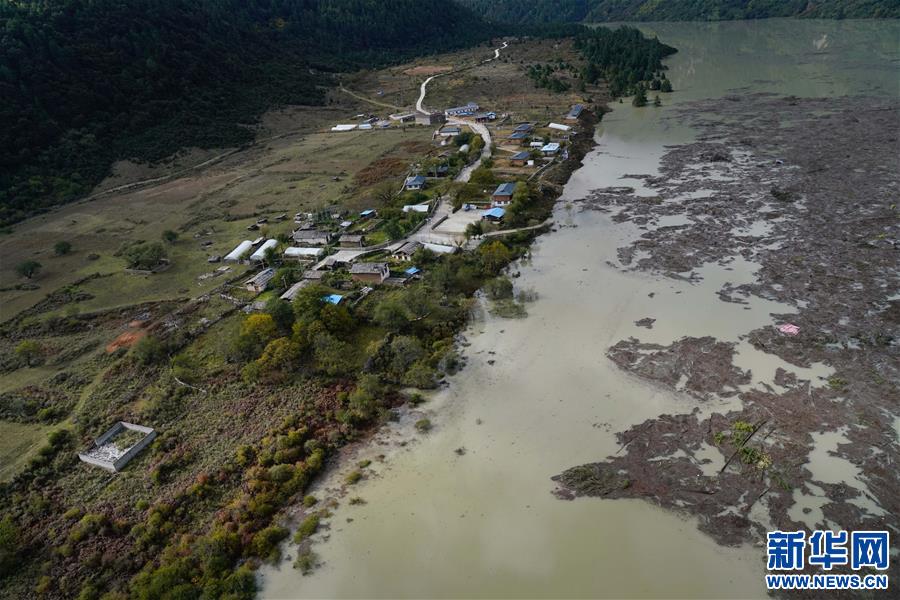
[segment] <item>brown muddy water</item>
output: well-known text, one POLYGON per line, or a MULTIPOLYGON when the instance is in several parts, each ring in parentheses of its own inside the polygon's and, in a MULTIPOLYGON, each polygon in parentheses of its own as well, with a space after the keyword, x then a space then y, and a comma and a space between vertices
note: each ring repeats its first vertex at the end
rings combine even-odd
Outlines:
MULTIPOLYGON (((333 495, 359 460, 372 459, 366 478, 346 493, 313 540, 322 566, 306 577, 290 566, 298 548, 288 543, 283 564, 261 569, 262 598, 504 597, 763 598, 764 549, 757 547, 723 548, 696 529, 696 522, 640 501, 580 499, 568 503, 553 496, 550 476, 619 451, 614 433, 663 413, 691 412, 698 401, 645 383, 618 369, 604 354, 611 345, 630 336, 666 345, 683 336, 712 336, 723 342, 739 342, 735 365, 752 371, 752 386, 771 382, 779 366, 820 386, 832 371, 822 364, 802 370, 739 340, 740 334, 773 322, 770 313, 789 312, 791 307, 751 296, 745 305, 720 301, 715 293, 726 283, 753 282, 756 265, 743 260, 702 268, 700 281, 681 282, 659 276, 621 270, 616 251, 641 234, 633 223, 614 223, 606 214, 582 210, 569 203, 600 187, 634 186, 640 194, 644 180, 622 177, 627 174, 655 174, 666 145, 692 141, 692 131, 664 117, 678 103, 748 90, 812 96, 900 93, 900 22, 769 21, 709 24, 649 24, 640 26, 681 50, 668 63, 676 93, 664 97, 665 107, 636 109, 616 103, 598 131, 598 145, 570 181, 555 213, 558 230, 537 240, 531 259, 517 266, 516 286, 538 292, 526 319, 505 320, 480 311, 465 334, 466 368, 426 403, 385 428, 372 442, 359 447, 312 492, 322 498, 333 495), (412 424, 424 415, 435 425, 428 434, 417 434, 412 424), (645 317, 656 319, 651 330, 634 324, 645 317), (365 503, 350 505, 353 495, 365 503)), ((826 452, 839 438, 824 435, 810 466, 835 481, 853 480, 858 474, 826 452)), ((711 400, 700 405, 703 413, 728 411, 733 400, 711 400)))

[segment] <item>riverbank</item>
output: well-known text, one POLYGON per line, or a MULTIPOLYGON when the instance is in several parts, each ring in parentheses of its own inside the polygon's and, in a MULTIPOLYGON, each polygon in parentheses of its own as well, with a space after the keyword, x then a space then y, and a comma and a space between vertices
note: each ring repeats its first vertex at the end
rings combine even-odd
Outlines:
MULTIPOLYGON (((291 569, 299 556, 304 556, 305 574, 320 565, 314 550, 315 543, 329 539, 332 530, 341 531, 341 525, 333 523, 327 518, 333 510, 345 503, 358 506, 366 503, 363 497, 354 495, 361 480, 377 477, 378 470, 389 463, 387 449, 412 446, 431 430, 435 409, 433 405, 423 405, 425 398, 417 393, 412 395, 412 401, 392 409, 389 420, 380 427, 370 429, 365 436, 341 448, 326 463, 326 471, 310 488, 309 495, 316 499, 316 503, 298 503, 285 513, 293 532, 309 518, 326 513, 318 526, 324 534, 317 541, 307 536, 287 552, 278 569, 291 569)), ((583 163, 584 158, 596 145, 595 129, 600 120, 593 110, 584 110, 577 123, 577 134, 569 144, 567 156, 547 171, 549 185, 542 185, 542 179, 537 180, 540 190, 540 208, 549 219, 568 179, 583 163)), ((515 248, 527 248, 546 228, 510 234, 507 242, 515 248)), ((456 337, 457 350, 463 355, 470 343, 462 333, 456 337)), ((470 317, 476 320, 483 317, 484 305, 476 305, 470 317)), ((453 451, 458 458, 466 455, 466 448, 461 446, 453 451)), ((439 382, 445 390, 451 385, 446 379, 439 382)), ((465 374, 465 361, 463 360, 460 373, 465 374)), ((487 238, 484 243, 490 243, 491 238, 487 238)), ((270 569, 263 567, 263 573, 270 569)))
MULTIPOLYGON (((741 306, 759 299, 782 304, 768 324, 745 331, 736 342, 686 336, 670 344, 646 343, 634 335, 611 346, 606 356, 630 374, 695 398, 697 410, 663 415, 616 434, 621 450, 609 459, 568 469, 556 477, 560 497, 640 498, 699 519, 699 527, 723 545, 764 542, 766 531, 827 528, 900 531, 900 483, 892 466, 900 462, 898 331, 900 319, 897 191, 900 179, 890 157, 896 157, 900 105, 895 97, 800 98, 763 94, 744 94, 680 106, 670 118, 688 122, 699 131, 697 141, 668 148, 659 175, 630 175, 646 185, 640 196, 630 187, 600 189, 582 202, 586 208, 603 212, 617 223, 631 223, 643 233, 617 250, 623 271, 642 271, 697 285, 704 280, 703 266, 713 263, 736 274, 718 290, 719 301, 741 306), (747 368, 734 355, 750 348, 784 360, 773 373, 747 368), (710 412, 702 407, 711 399, 732 400, 732 410, 710 412)), ((648 313, 650 328, 658 315, 648 313)))

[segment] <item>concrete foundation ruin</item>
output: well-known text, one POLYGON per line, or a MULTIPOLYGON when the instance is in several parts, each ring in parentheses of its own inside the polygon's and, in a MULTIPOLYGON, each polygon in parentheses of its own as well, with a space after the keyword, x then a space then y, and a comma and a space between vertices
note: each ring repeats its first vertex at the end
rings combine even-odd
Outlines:
POLYGON ((83 462, 115 472, 122 470, 130 461, 156 438, 157 433, 154 429, 126 422, 118 422, 96 439, 93 445, 86 451, 78 455, 83 462))

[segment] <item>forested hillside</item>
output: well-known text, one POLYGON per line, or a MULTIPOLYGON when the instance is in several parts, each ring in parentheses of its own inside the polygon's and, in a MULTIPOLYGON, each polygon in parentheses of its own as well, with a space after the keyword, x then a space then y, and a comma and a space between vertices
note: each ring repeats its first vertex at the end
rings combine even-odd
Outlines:
POLYGON ((157 160, 184 146, 217 147, 249 142, 253 133, 244 125, 275 104, 321 104, 333 71, 399 60, 412 54, 458 47, 486 39, 492 33, 483 21, 459 5, 436 0, 120 0, 28 0, 17 2, 0 1, 0 225, 9 224, 45 208, 83 196, 107 174, 114 159, 157 160))
POLYGON ((648 0, 458 0, 463 4, 497 21, 516 23, 540 23, 564 21, 574 22, 716 20, 753 19, 776 17, 843 18, 900 18, 900 2, 894 0, 648 0))

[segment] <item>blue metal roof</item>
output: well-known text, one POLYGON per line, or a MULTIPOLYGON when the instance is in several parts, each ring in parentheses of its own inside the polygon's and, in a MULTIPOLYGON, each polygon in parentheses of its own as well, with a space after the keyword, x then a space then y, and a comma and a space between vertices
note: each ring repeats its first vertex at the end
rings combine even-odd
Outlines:
POLYGON ((505 214, 505 209, 500 207, 496 207, 491 209, 484 212, 483 216, 498 218, 502 218, 505 214))
POLYGON ((364 217, 372 215, 373 215, 377 212, 373 209, 367 209, 361 212, 360 211, 360 216, 364 217))
POLYGON ((584 108, 582 104, 573 105, 568 115, 569 117, 576 118, 581 114, 584 108))
POLYGON ((322 297, 323 301, 336 305, 340 303, 343 299, 343 296, 338 294, 331 294, 322 297))
POLYGON ((426 177, 419 175, 407 178, 406 185, 424 185, 426 181, 426 177))
POLYGON ((499 184, 493 194, 494 195, 512 195, 515 188, 515 184, 511 182, 499 184))
POLYGON ((531 124, 527 123, 523 123, 518 125, 515 129, 516 132, 526 132, 530 131, 534 128, 531 124))
POLYGON ((416 267, 411 267, 404 271, 407 275, 414 275, 420 272, 420 269, 416 267))
POLYGON ((525 160, 529 158, 531 154, 527 151, 521 151, 512 156, 511 159, 516 160, 525 160))
POLYGON ((526 132, 518 131, 509 136, 509 139, 525 139, 527 136, 526 132))

